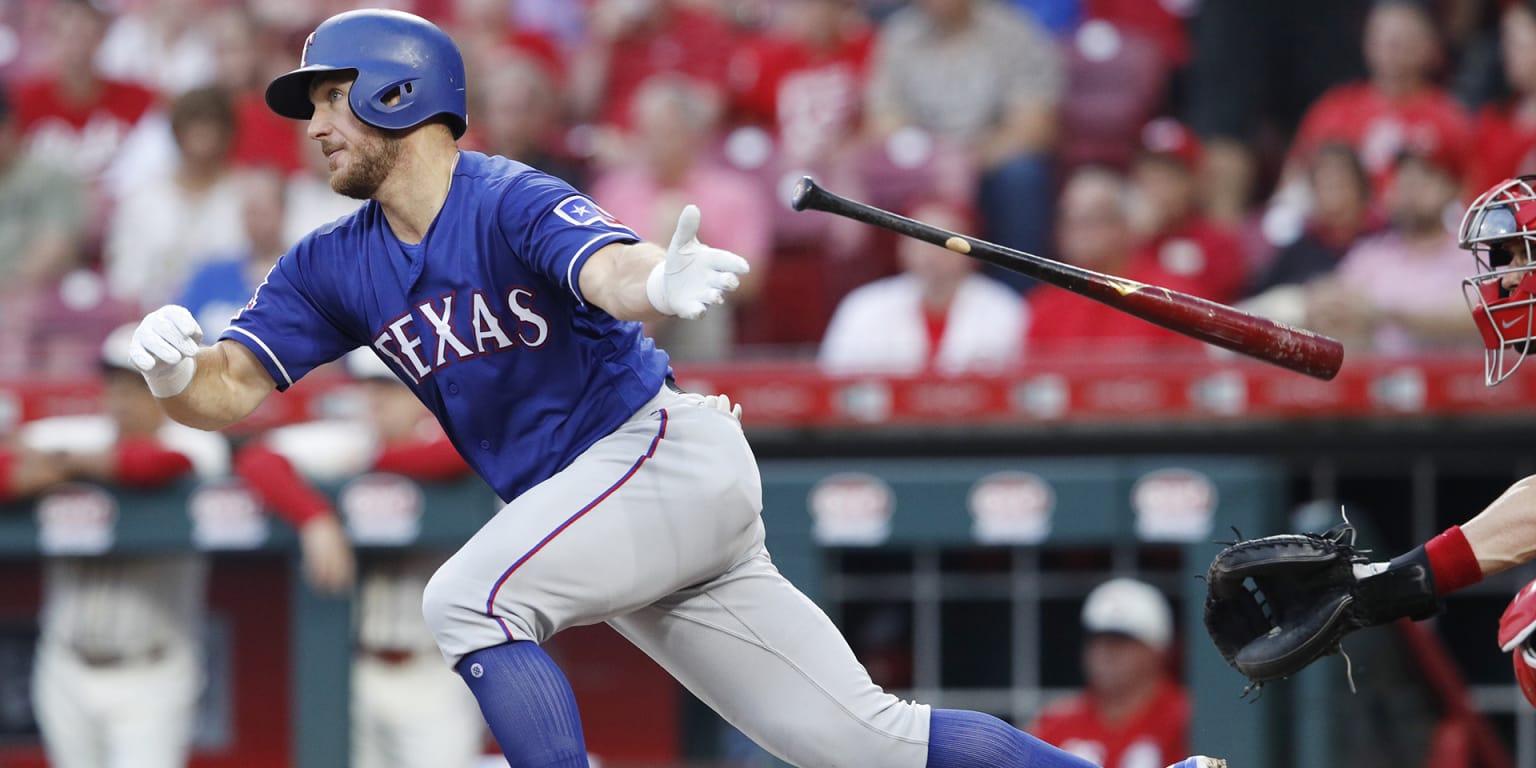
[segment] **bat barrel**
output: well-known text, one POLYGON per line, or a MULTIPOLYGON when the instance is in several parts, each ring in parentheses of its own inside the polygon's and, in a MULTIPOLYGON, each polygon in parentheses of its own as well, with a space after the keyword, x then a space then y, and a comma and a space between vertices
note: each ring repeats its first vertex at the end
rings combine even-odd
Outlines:
POLYGON ((797 184, 790 203, 796 211, 817 210, 853 219, 925 241, 1057 286, 1187 336, 1323 380, 1332 379, 1342 365, 1343 347, 1337 340, 1302 329, 1298 329, 1218 303, 1176 291, 1108 275, 958 234, 834 194, 806 175, 797 184))

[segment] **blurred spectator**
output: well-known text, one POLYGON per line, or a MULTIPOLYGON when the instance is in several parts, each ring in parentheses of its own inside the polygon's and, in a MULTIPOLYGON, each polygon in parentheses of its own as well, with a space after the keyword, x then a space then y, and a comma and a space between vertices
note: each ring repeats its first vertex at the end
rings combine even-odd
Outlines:
POLYGON ((1476 150, 1468 153, 1468 166, 1464 188, 1469 194, 1476 194, 1507 178, 1536 172, 1536 1, 1520 0, 1507 3, 1500 20, 1500 54, 1502 59, 1504 79, 1513 94, 1504 102, 1485 105, 1476 117, 1471 145, 1476 150))
POLYGON ((701 206, 700 240, 743 256, 753 268, 744 276, 730 303, 714 308, 701 318, 682 322, 668 317, 649 328, 658 344, 676 361, 721 360, 731 353, 736 311, 748 312, 764 274, 771 268, 769 202, 753 178, 711 162, 699 148, 708 144, 718 125, 718 103, 708 87, 681 76, 663 74, 647 82, 636 96, 634 122, 638 148, 636 162, 599 175, 592 184, 593 198, 647 240, 668 243, 682 209, 692 201, 701 206))
POLYGON ((511 0, 513 16, 520 28, 546 35, 566 49, 573 47, 581 41, 586 31, 587 3, 575 3, 568 0, 511 0))
POLYGON ((1010 4, 1029 15, 1046 30, 1055 35, 1064 37, 1070 34, 1082 22, 1085 11, 1083 0, 1010 0, 1010 4))
POLYGON ((1133 185, 1137 196, 1141 245, 1136 260, 1155 262, 1158 270, 1180 278, 1181 290, 1224 303, 1235 300, 1247 283, 1247 265, 1239 242, 1231 232, 1213 223, 1200 208, 1197 171, 1202 150, 1195 134, 1172 118, 1158 118, 1142 129, 1141 148, 1132 170, 1133 185))
POLYGON ((1423 4, 1409 0, 1382 0, 1371 9, 1365 28, 1363 50, 1369 73, 1369 80, 1333 87, 1309 109, 1300 124, 1288 157, 1285 183, 1300 182, 1308 157, 1324 142, 1339 141, 1351 144, 1372 176, 1376 192, 1381 195, 1390 179, 1395 158, 1408 146, 1448 147, 1460 152, 1470 137, 1470 121, 1461 106, 1432 79, 1444 60, 1434 21, 1423 4))
MULTIPOLYGON (((207 566, 203 554, 178 553, 147 555, 56 556, 44 559, 41 628, 32 683, 34 709, 51 765, 61 768, 97 768, 101 766, 185 766, 198 696, 203 684, 200 644, 207 566)), ((20 432, 21 460, 13 466, 9 492, 64 493, 79 509, 96 499, 92 484, 141 489, 164 488, 185 479, 214 477, 228 473, 228 447, 221 436, 170 422, 126 356, 133 324, 111 333, 101 351, 104 414, 32 421, 20 432)))
POLYGON ((496 60, 482 74, 472 95, 479 103, 470 109, 474 117, 469 130, 469 139, 479 151, 520 161, 564 180, 579 189, 585 187, 585 173, 579 165, 556 151, 560 138, 560 103, 557 90, 546 71, 526 56, 508 53, 496 60))
MULTIPOLYGON (((838 306, 818 353, 820 368, 832 374, 876 373, 911 374, 929 370, 949 374, 980 370, 1005 370, 1018 362, 1028 318, 1026 305, 1014 290, 976 273, 976 259, 912 238, 902 238, 896 242, 903 273, 856 288, 838 306)), ((975 231, 974 215, 948 201, 928 200, 909 210, 908 216, 957 232, 975 231)))
POLYGON ((1027 250, 1041 250, 1049 229, 1052 185, 1050 155, 1057 139, 1057 108, 1061 98, 1064 78, 1061 60, 1054 41, 1030 19, 1014 9, 991 0, 921 0, 893 15, 879 31, 868 98, 869 124, 877 137, 889 138, 906 128, 917 128, 970 147, 981 172, 978 198, 988 239, 1027 250))
POLYGON ((0 283, 6 291, 34 289, 37 284, 57 277, 80 262, 86 221, 84 192, 77 178, 24 152, 17 118, 12 110, 5 87, 0 83, 0 283))
POLYGON ((1389 229, 1354 246, 1333 275, 1315 280, 1307 287, 1308 326, 1341 339, 1348 348, 1386 356, 1401 356, 1464 345, 1474 329, 1461 292, 1461 281, 1471 269, 1446 217, 1458 214, 1460 168, 1450 148, 1438 151, 1403 153, 1386 196, 1389 229))
POLYGON ((14 94, 14 105, 21 130, 29 147, 40 159, 75 173, 92 184, 102 182, 107 196, 115 196, 128 186, 141 182, 141 174, 163 167, 163 124, 152 111, 157 95, 140 85, 101 77, 93 63, 109 18, 88 0, 58 0, 50 5, 45 49, 49 60, 41 73, 19 84, 14 94))
POLYGON ((483 79, 495 71, 496 63, 510 52, 521 55, 542 69, 546 78, 556 83, 564 77, 565 63, 559 45, 545 33, 524 27, 516 22, 508 0, 452 0, 452 23, 447 28, 464 55, 469 76, 477 81, 476 89, 485 88, 483 79))
POLYGON ((774 134, 788 166, 819 164, 853 137, 860 116, 874 31, 854 0, 787 0, 779 6, 773 27, 738 50, 730 65, 733 108, 738 119, 767 128, 774 134))
POLYGON ((241 214, 247 241, 243 249, 231 253, 217 254, 193 273, 181 295, 174 303, 187 308, 208 337, 215 338, 227 325, 236 312, 246 306, 272 267, 290 244, 283 236, 286 188, 285 181, 272 170, 247 172, 241 179, 241 214))
POLYGON ((1099 585, 1088 596, 1082 612, 1082 624, 1086 637, 1081 661, 1087 689, 1078 695, 1049 705, 1029 730, 1037 737, 1105 768, 1148 768, 1165 765, 1185 755, 1191 708, 1188 694, 1169 673, 1173 633, 1172 616, 1165 597, 1153 586, 1133 579, 1117 578, 1099 585))
POLYGON ((1288 324, 1305 323, 1304 284, 1316 277, 1326 276, 1336 268, 1350 249, 1362 238, 1378 227, 1379 223, 1371 208, 1372 196, 1371 180, 1353 149, 1346 144, 1330 143, 1321 146, 1313 153, 1308 166, 1307 180, 1313 204, 1303 230, 1290 242, 1281 246, 1251 287, 1249 297, 1241 303, 1244 308, 1288 324))
POLYGON ((1302 114, 1328 88, 1364 75, 1360 43, 1365 16, 1375 0, 1224 0, 1198 3, 1198 12, 1190 24, 1193 47, 1199 53, 1191 60, 1188 82, 1190 123, 1207 145, 1202 173, 1206 178, 1207 208, 1216 219, 1235 224, 1250 210, 1259 181, 1285 152, 1302 114))
POLYGON ((660 73, 680 73, 725 90, 731 53, 736 43, 736 32, 712 10, 681 0, 593 0, 588 12, 587 45, 571 61, 570 90, 576 118, 610 126, 629 127, 635 114, 633 104, 643 83, 660 73))
MULTIPOLYGON (((459 480, 470 476, 469 467, 414 395, 369 348, 359 348, 344 358, 346 367, 362 392, 361 418, 318 421, 278 428, 240 450, 236 471, 267 508, 287 520, 299 531, 305 575, 313 588, 328 592, 347 590, 354 582, 354 554, 343 526, 330 501, 310 484, 318 482, 337 483, 369 473, 391 475, 419 482, 459 480)), ((378 552, 363 561, 356 608, 357 650, 353 663, 352 698, 352 768, 471 768, 478 766, 486 729, 473 694, 444 663, 420 610, 424 585, 448 553, 420 552, 378 552)), ((349 514, 349 524, 364 529, 368 523, 349 514)))
POLYGON ((302 169, 303 162, 299 155, 299 143, 294 140, 296 122, 278 116, 265 103, 265 88, 271 78, 274 62, 286 62, 290 52, 276 50, 277 36, 246 10, 239 7, 226 7, 215 12, 206 25, 216 46, 216 83, 228 90, 234 103, 236 131, 230 162, 241 167, 270 166, 288 174, 302 169))
MULTIPOLYGON (((1068 263, 1107 274, 1182 289, 1184 278, 1160 270, 1156 261, 1136 260, 1131 224, 1131 194, 1128 180, 1113 170, 1089 165, 1075 171, 1067 178, 1058 204, 1057 235, 1057 259, 1068 263)), ((1164 355, 1170 350, 1197 350, 1197 343, 1173 332, 1062 289, 1046 285, 1029 294, 1030 321, 1026 341, 1029 360, 1108 359, 1115 354, 1164 355)))
POLYGON ((171 123, 179 154, 179 165, 172 175, 147 181, 117 208, 109 225, 104 257, 109 290, 114 296, 134 300, 146 309, 158 307, 177 296, 196 267, 211 254, 245 247, 245 235, 241 220, 241 192, 229 163, 235 127, 233 109, 228 92, 218 88, 200 88, 179 96, 171 108, 171 123))
POLYGON ((125 11, 111 22, 96 58, 97 67, 108 77, 137 83, 151 90, 173 97, 194 88, 211 84, 215 75, 215 42, 205 25, 209 12, 209 0, 141 0, 134 3, 120 4, 125 11))

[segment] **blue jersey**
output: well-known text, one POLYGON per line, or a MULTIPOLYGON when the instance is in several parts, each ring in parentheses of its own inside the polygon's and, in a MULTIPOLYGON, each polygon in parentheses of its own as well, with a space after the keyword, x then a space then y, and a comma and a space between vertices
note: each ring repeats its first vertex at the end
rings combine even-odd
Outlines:
POLYGON ((460 151, 447 199, 421 243, 407 246, 395 237, 376 201, 308 235, 283 256, 221 338, 242 343, 256 355, 282 391, 315 367, 360 346, 370 346, 436 415, 463 456, 504 500, 510 500, 563 468, 597 440, 610 433, 657 393, 669 372, 667 356, 642 334, 640 323, 620 321, 583 299, 576 279, 590 254, 606 245, 640 238, 562 181, 513 161, 460 151))

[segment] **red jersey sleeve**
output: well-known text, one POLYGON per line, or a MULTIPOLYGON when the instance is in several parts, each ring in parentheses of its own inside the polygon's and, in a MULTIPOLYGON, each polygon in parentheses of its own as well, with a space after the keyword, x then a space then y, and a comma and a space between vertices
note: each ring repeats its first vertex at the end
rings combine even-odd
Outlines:
POLYGON ((445 436, 434 440, 401 442, 385 446, 374 463, 374 470, 388 472, 423 481, 440 481, 458 479, 469 475, 471 470, 451 442, 445 436))
POLYGON ((184 454, 165 447, 152 438, 138 437, 128 437, 119 440, 114 449, 112 473, 113 481, 127 487, 138 488, 157 488, 168 484, 192 472, 193 466, 190 458, 184 454))
POLYGON ((297 528, 316 518, 333 513, 331 502, 306 482, 287 459, 260 442, 247 445, 236 455, 235 472, 265 507, 297 528))

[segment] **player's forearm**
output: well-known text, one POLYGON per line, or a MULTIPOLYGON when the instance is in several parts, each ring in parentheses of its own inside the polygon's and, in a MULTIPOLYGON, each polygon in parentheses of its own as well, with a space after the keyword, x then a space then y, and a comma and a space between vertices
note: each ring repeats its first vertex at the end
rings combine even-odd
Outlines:
POLYGON ((1472 549, 1484 575, 1491 575, 1536 558, 1536 475, 1518 481, 1473 519, 1463 524, 1461 529, 1472 549))
POLYGON ((656 245, 644 242, 632 244, 611 244, 601 249, 590 258, 580 274, 580 289, 585 298, 619 320, 649 322, 665 316, 653 304, 647 294, 647 282, 653 269, 665 259, 665 251, 656 245))
POLYGON ((270 386, 263 386, 232 375, 229 357, 234 342, 222 341, 213 346, 201 349, 196 356, 196 369, 191 381, 180 394, 158 400, 169 417, 185 425, 211 431, 223 429, 238 422, 255 410, 272 390, 270 386))

